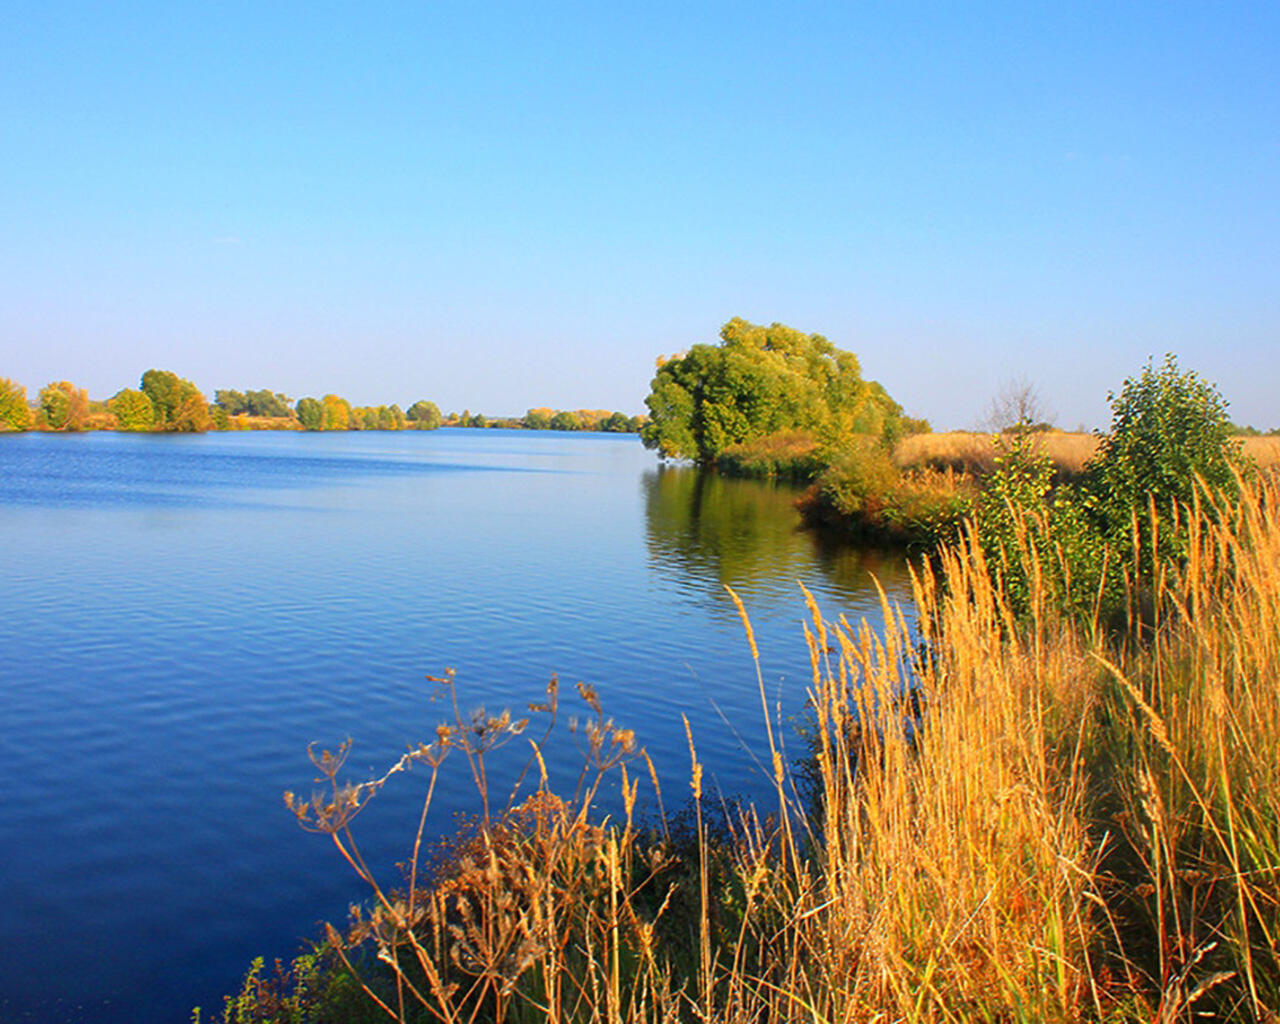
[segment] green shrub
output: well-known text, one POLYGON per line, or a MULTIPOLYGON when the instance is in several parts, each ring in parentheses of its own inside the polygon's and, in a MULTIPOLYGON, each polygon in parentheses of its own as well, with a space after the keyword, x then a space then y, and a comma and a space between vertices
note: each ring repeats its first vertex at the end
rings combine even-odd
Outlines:
POLYGON ((1002 582, 1017 614, 1029 614, 1025 596, 1033 592, 1031 574, 1040 575, 1055 607, 1081 620, 1109 627, 1135 625, 1151 616, 1152 581, 1179 568, 1188 546, 1188 513, 1206 489, 1217 500, 1234 501, 1249 467, 1232 435, 1225 402, 1216 389, 1193 372, 1181 372, 1171 354, 1158 369, 1149 364, 1138 377, 1126 380, 1119 394, 1110 395, 1113 420, 1079 486, 1053 486, 1053 465, 1048 458, 1037 454, 1029 431, 999 435, 995 440, 997 458, 975 508, 975 521, 984 555, 1002 582))
POLYGON ((1086 471, 1085 490, 1103 530, 1112 537, 1130 530, 1134 511, 1141 517, 1152 504, 1161 520, 1166 522, 1174 503, 1189 505, 1194 501, 1197 477, 1214 493, 1238 493, 1237 474, 1247 471, 1247 462, 1233 436, 1226 403, 1216 388, 1191 371, 1179 372, 1175 356, 1169 354, 1158 369, 1149 363, 1138 377, 1127 379, 1118 395, 1109 395, 1113 415, 1112 426, 1086 471))
POLYGON ((847 515, 855 515, 879 504, 882 498, 899 482, 900 473, 888 449, 875 438, 858 437, 852 439, 832 457, 828 468, 822 475, 819 482, 822 492, 833 507, 847 515))
POLYGON ((1048 595, 1054 607, 1085 622, 1098 617, 1104 604, 1110 609, 1119 599, 1120 566, 1111 564, 1102 535, 1088 516, 1078 493, 1071 486, 1053 487, 1054 461, 1036 450, 1030 431, 998 435, 994 440, 995 463, 974 506, 974 521, 982 551, 992 575, 999 580, 1014 612, 1020 616, 1031 614, 1031 594, 1048 595))

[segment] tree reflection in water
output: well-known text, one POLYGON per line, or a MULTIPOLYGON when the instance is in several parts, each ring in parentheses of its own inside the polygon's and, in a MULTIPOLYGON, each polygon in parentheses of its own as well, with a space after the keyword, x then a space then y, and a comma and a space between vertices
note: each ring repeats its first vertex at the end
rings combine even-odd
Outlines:
POLYGON ((726 477, 690 466, 662 465, 644 474, 647 549, 652 571, 702 599, 712 590, 722 598, 724 584, 735 588, 751 605, 784 603, 795 607, 800 599, 797 580, 868 607, 878 603, 871 577, 875 575, 891 598, 907 602, 911 596, 906 560, 900 552, 855 547, 803 527, 794 504, 801 491, 788 484, 726 477))

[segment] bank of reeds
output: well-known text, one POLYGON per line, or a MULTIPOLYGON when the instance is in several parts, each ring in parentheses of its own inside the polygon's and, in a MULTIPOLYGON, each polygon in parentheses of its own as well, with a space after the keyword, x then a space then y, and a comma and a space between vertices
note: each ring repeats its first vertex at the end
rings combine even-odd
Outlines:
MULTIPOLYGON (((328 793, 289 803, 304 826, 327 834, 370 891, 368 904, 327 939, 344 998, 358 985, 377 1019, 451 1021, 1275 1021, 1280 1000, 1280 490, 1265 482, 1250 486, 1238 507, 1189 509, 1186 554, 1152 573, 1133 632, 1118 636, 1062 616, 1034 575, 1027 613, 1015 615, 971 535, 916 576, 917 623, 884 602, 882 624, 826 618, 807 594, 811 760, 802 774, 784 761, 778 728, 761 685, 768 748, 757 752, 774 792, 770 805, 714 816, 691 729, 690 820, 684 831, 639 827, 633 815, 640 787, 658 784, 633 735, 609 720, 588 688, 584 771, 573 794, 553 795, 541 767, 554 727, 530 744, 529 784, 498 806, 486 791, 486 761, 497 747, 529 733, 525 720, 460 714, 373 783, 341 783, 342 754, 314 756, 328 793), (404 876, 389 884, 366 865, 352 827, 359 810, 391 777, 411 767, 425 769, 424 804, 404 876), (480 789, 479 822, 431 867, 424 853, 433 792, 447 764, 462 768, 480 789), (591 808, 611 772, 622 793, 617 817, 598 818, 591 808)), ((227 1020, 334 1020, 314 1001, 304 1016, 271 1016, 271 986, 259 981, 228 1009, 227 1020)), ((557 693, 532 713, 554 717, 557 693)), ((745 609, 739 604, 752 656, 757 654, 745 609)))
POLYGON ((1106 753, 1117 765, 1112 791, 1119 795, 1115 841, 1107 866, 1117 888, 1115 917, 1127 926, 1122 949, 1147 980, 1158 1020, 1182 1019, 1191 1003, 1218 1019, 1274 1021, 1280 1016, 1280 662, 1280 488, 1264 479, 1236 508, 1212 502, 1186 511, 1188 541, 1180 572, 1151 571, 1143 632, 1149 641, 1097 656, 1111 677, 1107 705, 1111 728, 1106 753))

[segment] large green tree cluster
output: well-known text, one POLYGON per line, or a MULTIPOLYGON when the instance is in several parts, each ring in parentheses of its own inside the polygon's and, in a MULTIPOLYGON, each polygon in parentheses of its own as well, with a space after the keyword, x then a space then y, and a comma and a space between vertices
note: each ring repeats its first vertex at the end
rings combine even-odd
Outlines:
POLYGON ((883 435, 898 430, 903 411, 875 381, 863 380, 856 355, 837 348, 822 335, 808 334, 777 323, 764 327, 736 318, 723 325, 719 345, 697 344, 683 355, 661 361, 646 402, 651 418, 640 432, 644 444, 664 456, 711 464, 726 448, 782 431, 807 430, 823 445, 834 446, 854 435, 883 435))
POLYGON ((356 430, 403 430, 407 424, 405 414, 396 403, 390 406, 385 405, 364 407, 353 407, 350 412, 347 429, 356 430))
POLYGON ((241 391, 233 389, 219 389, 214 392, 216 405, 225 410, 228 415, 247 415, 251 416, 281 418, 291 416, 291 399, 283 393, 274 393, 266 389, 241 391))

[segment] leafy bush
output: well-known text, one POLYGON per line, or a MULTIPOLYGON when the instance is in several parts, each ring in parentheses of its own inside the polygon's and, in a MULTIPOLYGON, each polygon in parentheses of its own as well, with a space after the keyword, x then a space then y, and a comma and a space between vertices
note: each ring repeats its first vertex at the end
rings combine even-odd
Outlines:
POLYGON ((849 442, 831 459, 829 467, 819 482, 823 493, 836 508, 849 515, 854 515, 876 505, 899 481, 900 473, 887 448, 872 438, 860 437, 849 442))
POLYGON ((299 422, 304 430, 317 431, 322 429, 324 424, 324 407, 319 400, 312 397, 303 397, 297 402, 295 411, 299 422))
POLYGON ((800 503, 801 513, 810 524, 832 527, 863 542, 932 548, 958 537, 963 520, 970 514, 973 495, 972 479, 949 470, 940 472, 925 468, 903 473, 895 463, 887 446, 875 438, 861 437, 844 444, 800 503))
POLYGON ((108 403, 111 412, 115 415, 118 429, 125 431, 143 431, 150 430, 154 424, 155 410, 149 397, 140 390, 125 388, 118 392, 108 403))
POLYGON ((1214 493, 1237 492, 1237 475, 1248 468, 1233 434, 1226 403, 1215 387, 1191 371, 1179 372, 1175 356, 1169 354, 1158 370, 1149 363, 1138 377, 1127 379, 1118 395, 1109 395, 1113 417, 1110 433, 1102 438, 1099 451, 1087 470, 1085 488, 1105 532, 1112 536, 1129 530, 1134 511, 1144 512, 1152 504, 1162 521, 1167 519, 1174 503, 1189 505, 1194 501, 1197 477, 1214 493))
POLYGON ((1069 485, 1053 489, 1055 469, 1052 459, 1038 451, 1030 431, 996 436, 994 465, 974 506, 974 525, 988 568, 1001 585, 1013 611, 1021 617, 1033 613, 1030 603, 1032 592, 1047 596, 1055 611, 1067 612, 1085 622, 1097 617, 1102 602, 1109 606, 1117 600, 1117 574, 1108 574, 1109 561, 1103 539, 1086 514, 1086 508, 1069 485))
POLYGON ((1157 369, 1149 364, 1138 377, 1126 380, 1119 395, 1110 395, 1114 421, 1078 486, 1054 486, 1052 461, 1037 453, 1030 432, 999 435, 994 441, 998 454, 975 510, 975 522, 985 557, 1003 582, 1014 610, 1021 615, 1029 612, 1025 599, 1032 589, 1032 575, 1043 576, 1043 588, 1057 608, 1084 621, 1106 626, 1133 625, 1151 616, 1151 581, 1179 567, 1188 547, 1188 517, 1205 488, 1216 500, 1234 501, 1249 466, 1231 437, 1225 402, 1214 387, 1192 372, 1180 372, 1172 355, 1157 369))
POLYGON ((422 399, 412 403, 407 412, 407 418, 412 426, 418 429, 433 430, 440 427, 442 419, 438 406, 432 401, 422 399))

